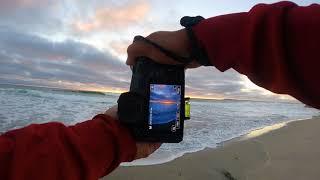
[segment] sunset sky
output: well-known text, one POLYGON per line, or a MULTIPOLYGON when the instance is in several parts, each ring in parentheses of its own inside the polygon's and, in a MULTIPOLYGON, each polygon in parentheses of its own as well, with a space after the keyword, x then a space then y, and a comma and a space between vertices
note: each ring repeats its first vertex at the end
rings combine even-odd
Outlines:
MULTIPOLYGON (((132 38, 136 35, 147 35, 152 32, 160 30, 176 30, 180 28, 179 19, 185 15, 200 15, 207 17, 238 12, 247 11, 257 3, 272 3, 277 1, 267 0, 263 1, 253 0, 242 1, 238 0, 176 0, 172 1, 156 0, 92 0, 88 1, 70 0, 0 0, 0 83, 20 84, 42 86, 105 91, 114 91, 119 92, 127 90, 129 86, 131 71, 124 63, 126 58, 126 47, 132 42, 132 38)), ((275 95, 254 85, 244 76, 239 74, 232 70, 222 73, 211 67, 188 70, 186 80, 186 93, 195 97, 216 98, 259 99, 263 100, 286 99, 290 97, 275 95)), ((314 0, 294 0, 302 6, 320 1, 314 0)))

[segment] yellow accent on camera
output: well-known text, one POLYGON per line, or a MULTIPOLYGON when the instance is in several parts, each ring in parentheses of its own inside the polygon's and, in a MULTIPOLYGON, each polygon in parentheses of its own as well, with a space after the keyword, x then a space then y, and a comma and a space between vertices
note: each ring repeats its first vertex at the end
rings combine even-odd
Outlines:
POLYGON ((190 105, 191 107, 190 102, 190 98, 188 97, 186 98, 185 99, 185 119, 188 120, 190 119, 190 107, 191 109, 190 105))

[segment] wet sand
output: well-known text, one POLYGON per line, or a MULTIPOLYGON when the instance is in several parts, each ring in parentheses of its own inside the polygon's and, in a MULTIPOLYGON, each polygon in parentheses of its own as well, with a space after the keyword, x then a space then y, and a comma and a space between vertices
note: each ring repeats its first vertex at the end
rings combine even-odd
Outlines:
POLYGON ((167 163, 158 165, 127 167, 120 167, 108 176, 102 179, 117 180, 189 180, 288 180, 320 180, 320 117, 316 117, 309 120, 297 121, 291 122, 279 129, 260 135, 262 131, 255 131, 248 135, 258 134, 260 136, 249 138, 245 136, 223 143, 220 147, 213 149, 207 149, 199 152, 187 154, 177 159, 167 163))

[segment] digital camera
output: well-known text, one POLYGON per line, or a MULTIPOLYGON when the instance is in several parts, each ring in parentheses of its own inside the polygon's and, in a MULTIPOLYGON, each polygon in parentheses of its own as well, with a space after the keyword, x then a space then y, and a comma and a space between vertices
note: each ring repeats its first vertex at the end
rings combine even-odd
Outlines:
POLYGON ((191 113, 185 113, 185 100, 184 96, 185 92, 185 70, 183 66, 165 65, 156 63, 146 57, 138 57, 132 69, 132 78, 129 92, 121 94, 118 100, 118 114, 120 122, 130 129, 130 130, 137 141, 150 142, 177 143, 183 141, 184 120, 189 118, 184 115, 191 113))

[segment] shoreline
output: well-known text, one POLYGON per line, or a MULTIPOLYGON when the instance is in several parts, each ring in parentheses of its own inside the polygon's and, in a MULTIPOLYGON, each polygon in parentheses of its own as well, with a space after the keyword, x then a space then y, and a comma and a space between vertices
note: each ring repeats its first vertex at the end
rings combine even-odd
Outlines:
POLYGON ((239 141, 247 140, 270 132, 274 130, 276 130, 285 126, 292 122, 309 120, 315 117, 310 117, 312 118, 301 119, 289 120, 284 122, 280 122, 275 124, 256 128, 244 133, 223 141, 216 144, 216 147, 206 147, 198 150, 185 152, 178 155, 172 158, 168 158, 157 162, 147 163, 144 164, 140 162, 139 164, 133 164, 123 163, 119 166, 124 167, 130 167, 141 166, 160 165, 165 164, 175 160, 184 156, 188 154, 197 153, 203 151, 209 150, 213 150, 227 144, 239 141))
MULTIPOLYGON (((272 132, 272 131, 280 129, 290 124, 291 123, 301 121, 311 120, 315 118, 320 118, 320 116, 313 116, 310 118, 302 119, 290 120, 283 122, 278 123, 271 125, 266 126, 259 128, 254 129, 246 133, 236 137, 222 142, 216 145, 219 147, 227 144, 236 142, 241 141, 250 140, 251 138, 255 138, 264 135, 264 134, 272 132)), ((216 149, 214 148, 208 148, 211 149, 216 149)), ((198 150, 197 152, 199 152, 198 150)))
POLYGON ((148 179, 153 178, 154 180, 159 179, 226 179, 226 176, 231 176, 237 179, 317 179, 320 174, 317 169, 320 158, 320 142, 317 141, 320 136, 320 131, 318 132, 320 125, 320 116, 309 119, 293 120, 284 123, 280 128, 274 129, 254 137, 243 139, 244 135, 224 142, 216 148, 207 148, 201 151, 186 154, 172 161, 163 164, 144 166, 122 166, 109 175, 106 179, 148 179))

